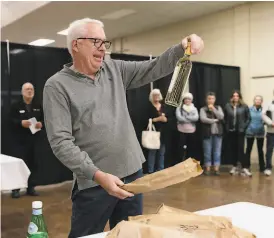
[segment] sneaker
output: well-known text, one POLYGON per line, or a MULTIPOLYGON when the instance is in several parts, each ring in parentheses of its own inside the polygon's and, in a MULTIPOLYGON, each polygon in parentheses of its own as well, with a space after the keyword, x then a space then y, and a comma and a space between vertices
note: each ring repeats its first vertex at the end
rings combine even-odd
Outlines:
POLYGON ((248 170, 250 169, 244 168, 243 167, 241 174, 242 176, 246 176, 251 177, 252 175, 252 173, 248 170))
POLYGON ((236 167, 232 167, 231 171, 230 169, 230 174, 233 175, 235 175, 237 172, 237 168, 236 167))
POLYGON ((272 173, 273 172, 269 169, 266 169, 264 172, 264 173, 266 176, 270 176, 272 173))

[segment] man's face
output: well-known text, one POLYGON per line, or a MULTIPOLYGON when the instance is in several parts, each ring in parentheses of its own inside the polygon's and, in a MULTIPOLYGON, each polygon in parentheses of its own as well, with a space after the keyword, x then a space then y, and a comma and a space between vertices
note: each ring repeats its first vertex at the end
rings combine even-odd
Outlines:
POLYGON ((79 39, 74 41, 73 44, 73 50, 75 50, 77 55, 77 57, 90 66, 90 68, 95 69, 93 70, 98 71, 102 65, 103 59, 104 58, 106 49, 104 44, 101 45, 102 41, 106 40, 106 38, 104 30, 101 26, 95 23, 91 23, 86 25, 86 30, 85 36, 82 37, 85 38, 95 38, 93 39, 79 39))
POLYGON ((34 97, 34 88, 32 84, 28 83, 24 84, 24 85, 22 89, 22 94, 24 98, 31 99, 34 97))

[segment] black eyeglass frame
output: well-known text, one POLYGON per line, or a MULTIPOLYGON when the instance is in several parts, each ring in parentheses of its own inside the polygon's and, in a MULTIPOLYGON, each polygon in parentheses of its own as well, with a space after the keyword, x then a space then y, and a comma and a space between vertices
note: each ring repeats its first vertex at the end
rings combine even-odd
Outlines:
POLYGON ((107 40, 103 40, 96 38, 91 38, 79 37, 81 38, 77 38, 76 40, 80 39, 84 39, 85 41, 85 39, 94 41, 92 42, 97 49, 100 49, 104 43, 105 46, 107 50, 108 49, 111 47, 112 42, 107 40), (100 46, 98 47, 94 44, 98 43, 101 42, 100 46))

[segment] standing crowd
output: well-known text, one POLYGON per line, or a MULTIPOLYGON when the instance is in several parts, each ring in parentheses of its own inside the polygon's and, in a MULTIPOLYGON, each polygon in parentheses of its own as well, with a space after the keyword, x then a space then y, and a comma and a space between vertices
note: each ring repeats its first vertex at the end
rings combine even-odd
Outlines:
MULTIPOLYGON (((263 108, 263 97, 259 95, 254 96, 253 106, 249 107, 243 100, 242 94, 236 90, 232 92, 230 100, 223 108, 215 103, 216 99, 215 93, 211 92, 207 93, 205 106, 200 109, 200 114, 193 103, 193 95, 187 92, 183 97, 182 105, 176 109, 177 128, 180 133, 179 145, 179 156, 182 161, 190 157, 194 157, 195 151, 195 147, 194 138, 196 130, 196 125, 199 119, 201 123, 201 133, 203 140, 204 170, 204 175, 209 175, 213 172, 214 175, 220 175, 219 169, 221 164, 221 160, 222 144, 224 133, 228 133, 226 142, 229 148, 233 167, 230 171, 231 176, 239 173, 244 176, 253 176, 250 170, 251 162, 251 152, 255 139, 257 144, 260 171, 269 177, 272 173, 272 159, 274 143, 274 100, 267 106, 263 108), (267 127, 267 132, 266 137, 267 139, 265 160, 263 149, 265 134, 265 124, 267 127), (245 139, 246 141, 246 151, 245 148, 245 139), (241 165, 241 170, 238 169, 241 165)), ((164 168, 165 145, 163 140, 166 136, 165 127, 168 118, 165 112, 165 106, 162 102, 162 96, 159 89, 155 89, 151 91, 149 98, 151 102, 150 109, 150 117, 155 124, 156 129, 161 133, 161 146, 159 150, 149 150, 148 163, 148 172, 153 174, 155 167, 157 172, 164 168)))

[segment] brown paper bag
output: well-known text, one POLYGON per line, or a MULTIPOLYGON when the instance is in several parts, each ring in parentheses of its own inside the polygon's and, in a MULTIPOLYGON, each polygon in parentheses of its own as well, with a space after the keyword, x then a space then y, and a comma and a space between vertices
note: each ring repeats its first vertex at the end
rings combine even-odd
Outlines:
MULTIPOLYGON (((158 214, 168 214, 172 213, 173 214, 175 213, 185 215, 192 215, 198 217, 203 217, 207 219, 211 220, 216 224, 218 224, 218 222, 224 223, 227 219, 227 221, 232 221, 228 218, 215 216, 201 215, 200 215, 186 211, 179 209, 167 206, 163 204, 158 208, 157 213, 158 214)), ((253 234, 243 229, 233 226, 232 228, 234 232, 234 236, 232 237, 243 238, 255 238, 257 237, 253 234)))
POLYGON ((191 213, 183 215, 178 213, 167 213, 165 214, 155 214, 138 216, 129 218, 130 221, 138 222, 150 225, 169 228, 182 231, 181 233, 191 234, 193 238, 195 237, 208 238, 216 237, 217 238, 232 238, 234 234, 231 221, 223 218, 221 221, 218 221, 201 216, 193 216, 191 213))
MULTIPOLYGON (((149 225, 142 223, 131 221, 121 221, 115 228, 109 232, 106 238, 194 238, 191 234, 187 233, 182 233, 182 231, 162 226, 162 227, 157 226, 149 225)), ((210 236, 212 237, 202 237, 205 238, 211 238, 215 236, 210 236)))
POLYGON ((190 158, 174 166, 152 174, 143 177, 138 179, 131 183, 123 185, 121 188, 125 190, 135 194, 149 192, 155 190, 161 189, 169 186, 183 182, 193 177, 199 176, 203 171, 199 162, 194 159, 190 158))

